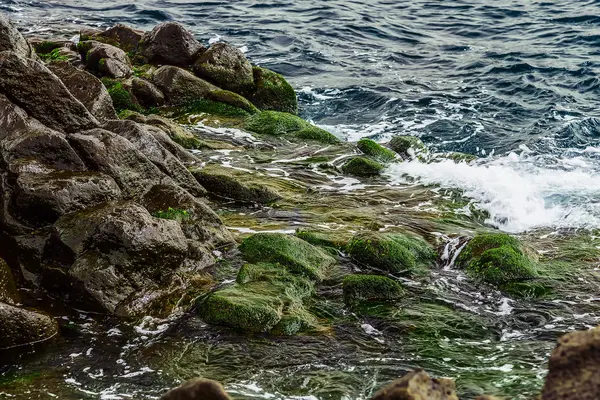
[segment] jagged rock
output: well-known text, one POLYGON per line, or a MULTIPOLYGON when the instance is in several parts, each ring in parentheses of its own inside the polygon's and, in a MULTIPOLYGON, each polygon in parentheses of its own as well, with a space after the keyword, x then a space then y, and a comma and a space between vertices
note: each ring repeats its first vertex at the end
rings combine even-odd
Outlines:
POLYGON ((156 125, 143 124, 143 128, 148 132, 153 135, 160 144, 180 161, 186 165, 197 164, 200 160, 193 155, 179 144, 178 142, 171 138, 171 137, 167 130, 156 125))
POLYGON ((158 25, 150 32, 145 35, 139 46, 139 51, 150 63, 171 65, 183 67, 187 67, 191 65, 199 52, 204 50, 204 47, 195 39, 193 35, 180 24, 176 22, 167 22, 158 25))
POLYGON ((12 272, 9 266, 4 260, 0 258, 0 302, 11 304, 15 304, 19 303, 19 296, 12 272))
MULTIPOLYGON (((156 137, 141 125, 133 121, 123 120, 115 120, 107 123, 104 127, 106 129, 119 134, 127 139, 165 174, 170 177, 180 185, 195 195, 204 195, 206 192, 184 165, 157 140, 156 137)), ((178 146, 174 142, 172 146, 178 146)))
POLYGON ((215 84, 221 88, 235 92, 241 92, 251 87, 254 81, 252 65, 241 51, 232 45, 224 43, 216 43, 203 53, 196 61, 193 68, 194 72, 200 77, 215 84))
POLYGON ((6 15, 0 13, 0 52, 7 51, 12 51, 22 57, 29 58, 35 58, 35 52, 19 31, 15 28, 6 15))
POLYGON ((118 47, 127 52, 132 52, 136 50, 145 33, 144 31, 138 30, 122 24, 118 24, 105 31, 101 31, 89 30, 80 32, 80 37, 82 41, 89 40, 96 40, 118 47))
POLYGON ((197 77, 184 69, 172 66, 164 66, 155 71, 153 78, 153 82, 164 94, 167 102, 172 105, 179 105, 184 104, 196 99, 205 97, 210 92, 219 88, 197 77))
POLYGON ((91 74, 87 72, 77 68, 68 62, 63 61, 51 63, 48 67, 51 71, 61 79, 73 96, 79 100, 90 112, 94 116, 100 121, 104 121, 112 119, 117 119, 116 113, 110 96, 106 88, 101 81, 91 74))
POLYGON ((50 316, 21 308, 15 306, 0 302, 0 339, 0 350, 4 350, 23 346, 32 345, 46 341, 58 335, 58 327, 55 321, 50 316))
POLYGON ((96 119, 69 91, 59 78, 40 62, 30 59, 26 59, 13 52, 1 52, 0 57, 0 92, 10 98, 13 103, 22 108, 31 116, 37 119, 45 125, 53 129, 69 133, 94 128, 100 125, 96 119))
POLYGON ((162 396, 159 400, 231 400, 231 398, 225 391, 221 384, 215 381, 203 379, 194 379, 182 384, 180 387, 173 389, 162 396))
POLYGON ((86 54, 85 62, 88 69, 97 73, 103 76, 107 76, 111 78, 126 78, 132 75, 133 73, 130 60, 125 52, 117 47, 103 43, 98 43, 93 46, 86 54))
POLYGON ((432 379, 424 370, 416 370, 393 382, 373 395, 372 400, 458 400, 455 384, 452 380, 443 378, 439 379, 432 379))
POLYGON ((586 400, 597 399, 600 395, 600 381, 598 377, 600 373, 600 326, 586 331, 572 332, 561 337, 551 355, 548 366, 549 370, 541 396, 541 400, 586 400))
POLYGON ((72 145, 87 164, 95 170, 102 172, 112 177, 120 187, 125 198, 130 198, 141 195, 155 185, 162 183, 173 183, 172 179, 167 176, 128 140, 117 134, 101 129, 96 129, 72 135, 68 138, 72 145))
POLYGON ((140 103, 143 106, 147 108, 154 107, 159 107, 165 104, 165 98, 163 93, 153 84, 143 79, 138 78, 134 78, 131 86, 132 92, 140 103))
POLYGON ((28 117, 26 112, 21 108, 12 103, 6 96, 0 94, 0 139, 2 139, 12 132, 23 129, 27 126, 27 121, 28 117))

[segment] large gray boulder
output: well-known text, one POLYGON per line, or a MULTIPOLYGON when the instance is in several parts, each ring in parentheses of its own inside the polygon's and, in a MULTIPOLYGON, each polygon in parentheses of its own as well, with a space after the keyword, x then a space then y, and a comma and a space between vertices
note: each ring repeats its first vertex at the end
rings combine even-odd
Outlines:
POLYGON ((49 68, 65 85, 72 95, 80 101, 90 112, 95 117, 101 122, 106 120, 117 119, 117 115, 113 106, 112 100, 106 88, 98 78, 91 74, 74 66, 70 62, 61 61, 49 64, 49 68))
POLYGON ((0 339, 0 350, 14 349, 19 347, 32 346, 51 339, 59 334, 58 327, 54 319, 47 315, 43 314, 0 302, 0 339))
POLYGON ((0 13, 0 52, 5 51, 12 51, 21 56, 27 58, 36 58, 35 51, 24 38, 22 35, 10 21, 6 15, 0 13))
POLYGON ((163 106, 165 103, 165 98, 163 93, 153 84, 147 80, 138 78, 134 78, 132 81, 131 88, 132 92, 141 105, 146 108, 163 106))
POLYGON ((125 52, 119 48, 108 44, 100 43, 94 45, 86 54, 85 62, 88 69, 102 76, 106 76, 112 78, 126 78, 132 75, 133 72, 130 60, 125 52))
POLYGON ((153 76, 153 82, 164 94, 167 102, 172 105, 181 105, 200 98, 204 98, 210 92, 219 88, 206 81, 197 77, 191 73, 184 69, 172 66, 164 66, 156 70, 153 76))
POLYGON ((224 43, 216 43, 203 53, 195 62, 193 69, 196 75, 224 89, 239 93, 246 91, 251 87, 254 81, 252 65, 241 51, 232 45, 224 43))
POLYGON ((137 48, 145 33, 144 31, 138 30, 122 24, 118 24, 104 31, 84 30, 80 32, 81 41, 92 40, 100 41, 118 47, 127 52, 134 52, 137 48))
POLYGON ((204 47, 195 39, 191 32, 187 31, 182 25, 176 22, 167 22, 158 25, 150 32, 145 35, 139 46, 138 52, 142 54, 151 64, 171 65, 183 67, 187 67, 191 65, 199 52, 203 51, 204 47))
POLYGON ((10 98, 13 103, 26 111, 28 115, 35 118, 50 128, 69 133, 98 127, 99 123, 83 104, 74 97, 60 79, 55 75, 42 63, 31 59, 24 58, 13 52, 0 52, 0 93, 10 98))

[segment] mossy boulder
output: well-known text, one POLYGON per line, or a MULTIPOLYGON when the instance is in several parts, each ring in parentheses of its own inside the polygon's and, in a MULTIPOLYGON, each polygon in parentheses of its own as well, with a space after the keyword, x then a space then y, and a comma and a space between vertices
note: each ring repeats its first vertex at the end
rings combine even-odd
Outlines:
POLYGON ((382 146, 378 143, 370 139, 365 138, 357 142, 357 146, 361 152, 376 159, 381 162, 388 162, 392 161, 396 158, 396 154, 392 151, 382 146))
POLYGON ((443 158, 452 160, 456 163, 460 163, 462 162, 469 163, 478 159, 478 157, 474 155, 458 152, 450 152, 442 155, 443 158))
POLYGON ((300 131, 303 129, 310 127, 310 124, 298 117, 289 113, 273 111, 264 111, 252 116, 246 120, 244 128, 249 131, 260 134, 273 135, 283 135, 300 131))
POLYGON ((112 100, 115 111, 118 113, 128 110, 138 112, 142 112, 145 110, 140 105, 135 97, 125 85, 120 81, 107 78, 103 78, 102 82, 107 89, 112 100))
POLYGON ((394 136, 389 143, 389 147, 397 153, 402 156, 406 157, 411 156, 410 151, 419 152, 426 151, 426 147, 424 143, 419 138, 412 136, 407 136, 402 135, 398 136, 394 136))
POLYGON ((325 130, 315 126, 309 126, 302 129, 295 134, 295 136, 301 139, 307 140, 311 140, 327 144, 336 144, 341 142, 336 136, 325 130))
POLYGON ((466 245, 456 260, 456 266, 465 270, 472 277, 494 285, 500 285, 512 282, 530 280, 537 276, 533 263, 525 253, 522 244, 516 238, 504 233, 484 233, 476 236, 466 245))
POLYGON ((362 264, 375 268, 394 273, 415 274, 421 274, 429 267, 435 263, 436 255, 434 251, 426 242, 421 239, 400 234, 381 234, 373 232, 359 233, 351 240, 347 247, 347 251, 354 260, 362 264))
POLYGON ((383 165, 376 161, 363 157, 355 157, 346 162, 342 167, 342 171, 347 174, 362 177, 367 177, 379 175, 385 168, 383 165))
POLYGON ((243 255, 244 259, 250 262, 262 262, 279 263, 288 267, 290 271, 303 275, 315 280, 320 281, 326 277, 329 267, 335 264, 336 260, 325 252, 317 247, 299 238, 290 235, 275 233, 258 233, 244 240, 239 248, 243 255))
POLYGON ((314 229, 298 229, 295 235, 311 244, 321 247, 340 249, 343 249, 349 241, 351 234, 347 234, 346 231, 340 232, 327 232, 314 229))
POLYGON ((353 303, 359 301, 383 301, 396 300, 402 298, 405 294, 403 287, 396 281, 387 277, 379 275, 366 275, 355 274, 344 277, 343 282, 343 290, 346 303, 353 303))
POLYGON ((283 76, 265 68, 253 66, 253 75, 254 83, 251 89, 244 93, 247 98, 256 106, 262 110, 269 110, 285 112, 292 114, 297 114, 298 108, 296 93, 283 76))
POLYGON ((224 103, 237 108, 245 111, 251 114, 255 114, 260 112, 251 102, 242 96, 236 93, 230 91, 224 90, 213 90, 206 95, 207 99, 220 103, 224 103))

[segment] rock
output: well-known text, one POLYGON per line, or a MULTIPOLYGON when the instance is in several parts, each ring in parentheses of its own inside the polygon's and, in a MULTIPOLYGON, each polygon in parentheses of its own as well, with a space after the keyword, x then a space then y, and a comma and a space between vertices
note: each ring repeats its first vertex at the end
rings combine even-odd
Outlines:
POLYGON ((40 62, 23 58, 12 52, 1 52, 0 57, 0 93, 5 94, 16 105, 22 108, 31 116, 37 119, 45 125, 53 129, 69 133, 76 132, 97 127, 99 123, 85 107, 82 103, 73 96, 59 78, 40 62))
POLYGON ((88 69, 102 76, 106 76, 112 78, 126 78, 132 75, 133 72, 130 61, 126 53, 117 47, 108 44, 98 43, 93 46, 90 50, 86 52, 85 62, 88 69))
POLYGON ((295 136, 301 139, 306 140, 310 140, 322 143, 329 144, 337 144, 341 142, 336 136, 325 130, 314 126, 311 126, 304 128, 294 134, 295 136))
POLYGON ((55 321, 50 317, 44 314, 28 310, 4 303, 0 302, 0 336, 2 340, 0 344, 0 350, 4 350, 36 344, 52 339, 58 335, 58 327, 55 321))
MULTIPOLYGON (((144 123, 155 126, 167 133, 172 140, 187 149, 199 149, 203 147, 203 145, 196 135, 185 129, 179 124, 158 115, 150 115, 146 118, 144 123)), ((190 154, 187 151, 186 154, 190 154)))
POLYGON ((419 138, 412 136, 394 136, 389 143, 389 147, 393 150, 400 155, 404 157, 412 157, 416 153, 426 151, 426 147, 424 143, 419 138))
POLYGON ((344 249, 348 242, 350 237, 353 234, 343 231, 336 231, 320 230, 312 228, 306 229, 299 229, 296 231, 296 235, 303 240, 317 246, 340 250, 344 249))
POLYGON ((260 134, 275 135, 283 135, 301 131, 301 130, 312 127, 309 123, 298 117, 288 113, 273 111, 264 111, 257 114, 250 116, 245 122, 244 128, 249 131, 260 134))
POLYGON ((24 129, 28 126, 28 117, 26 112, 21 108, 12 103, 7 97, 0 93, 0 139, 2 139, 12 132, 18 131, 24 129))
POLYGON ((88 32, 82 31, 79 38, 83 41, 88 40, 95 40, 115 46, 126 52, 133 52, 137 50, 139 42, 141 41, 145 33, 144 31, 138 30, 122 24, 118 24, 102 32, 96 32, 92 31, 88 32))
POLYGON ((0 303, 5 303, 14 305, 19 303, 19 296, 13 275, 11 270, 7 263, 2 259, 0 259, 0 303))
POLYGON ((159 107, 165 104, 165 98, 163 93, 153 84, 143 79, 138 78, 134 78, 132 82, 132 92, 136 98, 142 106, 147 108, 154 107, 159 107))
POLYGON ((51 63, 48 67, 54 74, 60 78, 72 95, 84 105, 93 116, 97 118, 101 122, 117 118, 111 97, 103 83, 90 73, 77 68, 68 62, 62 61, 51 63))
POLYGON ((347 174, 362 177, 367 177, 379 175, 385 168, 383 165, 373 160, 363 157, 353 157, 342 166, 342 171, 347 174))
POLYGON ((281 75, 267 69, 255 66, 253 69, 254 84, 252 88, 243 94, 257 107, 262 110, 268 110, 286 112, 292 114, 297 114, 298 110, 297 99, 295 91, 281 75))
POLYGON ((215 381, 203 379, 195 379, 186 382, 179 387, 168 392, 161 397, 160 400, 231 400, 231 398, 225 391, 221 384, 215 381))
MULTIPOLYGON (((128 140, 143 154, 166 175, 170 177, 181 186, 195 195, 199 196, 207 193, 204 189, 178 158, 163 147, 153 134, 149 132, 141 125, 133 121, 121 120, 116 120, 105 123, 104 128, 120 135, 128 140)), ((173 142, 173 146, 177 145, 173 142)))
POLYGON ((181 105, 200 98, 204 98, 209 92, 219 89, 217 87, 197 77, 184 69, 172 66, 164 66, 155 71, 153 78, 153 83, 164 93, 166 101, 172 105, 181 105))
POLYGON ((348 254, 358 263, 394 273, 409 274, 420 274, 435 263, 436 255, 432 248, 420 238, 406 236, 399 234, 382 234, 371 232, 366 232, 355 235, 348 245, 347 250, 348 254))
POLYGON ((180 24, 175 22, 167 22, 158 25, 150 32, 144 36, 138 50, 150 63, 187 67, 193 64, 194 60, 199 52, 204 51, 204 47, 195 39, 193 35, 180 24))
POLYGON ((217 102, 224 103, 243 110, 251 114, 255 114, 260 111, 249 101, 245 98, 240 95, 227 90, 215 90, 210 92, 206 96, 207 99, 217 102))
POLYGON ((370 156, 374 158, 380 162, 388 162, 392 161, 396 158, 396 154, 392 151, 382 146, 376 142, 370 139, 361 139, 357 144, 357 146, 361 152, 368 156, 370 156))
POLYGON ((173 155, 180 161, 185 165, 191 165, 199 162, 199 159, 193 155, 178 143, 170 137, 169 133, 164 129, 154 125, 143 124, 143 128, 148 132, 153 135, 158 142, 168 151, 173 155))
POLYGON ((57 49, 64 48, 71 50, 76 50, 76 45, 72 42, 68 40, 60 39, 54 39, 32 38, 28 38, 27 40, 30 46, 34 49, 37 54, 48 54, 57 49))
POLYGON ((466 245, 457 258, 455 263, 457 267, 465 269, 470 276, 488 283, 496 285, 508 284, 517 281, 529 280, 537 276, 533 263, 524 252, 522 244, 515 238, 503 233, 484 233, 476 236, 466 245))
POLYGON ((355 274, 344 277, 343 282, 343 286, 344 298, 347 303, 352 303, 358 301, 382 301, 397 300, 405 296, 405 291, 401 285, 396 281, 384 276, 378 275, 361 275, 355 274))
POLYGON ((458 400, 454 381, 445 378, 439 379, 432 379, 427 373, 422 370, 416 370, 393 382, 389 385, 375 393, 370 400, 458 400))
POLYGON ((143 108, 139 103, 136 97, 131 93, 131 89, 127 83, 116 80, 112 80, 109 78, 103 78, 102 82, 106 87, 111 98, 115 109, 120 114, 124 111, 144 112, 143 108))
POLYGON ((101 129, 96 129, 72 135, 69 138, 71 144, 89 166, 112 177, 120 187, 125 198, 130 198, 142 195, 154 185, 164 183, 173 183, 172 179, 168 177, 127 139, 117 134, 101 129))
POLYGON ((19 31, 13 25, 5 14, 0 13, 0 52, 6 51, 10 51, 15 53, 21 57, 28 58, 35 58, 35 52, 19 31))
POLYGON ((213 166, 208 166, 204 168, 193 168, 191 171, 193 175, 204 188, 209 192, 221 197, 238 201, 263 204, 272 203, 282 197, 264 185, 260 185, 247 181, 253 174, 246 173, 228 168, 221 168, 213 166))
POLYGON ((254 81, 252 65, 241 51, 232 45, 224 43, 215 43, 209 49, 202 53, 198 59, 194 63, 193 70, 196 75, 224 89, 238 93, 242 93, 246 91, 252 86, 254 81))
POLYGON ((542 400, 585 400, 598 398, 600 391, 600 382, 597 377, 600 372, 600 326, 586 331, 572 332, 561 337, 558 342, 550 357, 548 366, 549 370, 541 395, 542 400))
POLYGON ((312 245, 294 236, 275 233, 258 233, 244 240, 239 248, 245 260, 254 263, 260 262, 279 263, 288 267, 290 271, 298 274, 303 275, 315 280, 322 280, 327 274, 327 269, 336 263, 335 259, 319 248, 312 245))

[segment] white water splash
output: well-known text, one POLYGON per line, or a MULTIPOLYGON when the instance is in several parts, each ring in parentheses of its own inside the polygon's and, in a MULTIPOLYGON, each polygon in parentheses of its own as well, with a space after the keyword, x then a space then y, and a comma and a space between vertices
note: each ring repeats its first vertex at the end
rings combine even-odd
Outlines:
POLYGON ((591 229, 600 227, 600 161, 595 152, 589 149, 577 151, 570 150, 571 157, 559 157, 547 155, 534 155, 527 147, 522 147, 520 154, 514 153, 501 157, 482 160, 472 163, 455 163, 449 160, 427 164, 416 160, 392 165, 387 172, 393 183, 400 184, 412 183, 416 179, 417 184, 436 185, 446 189, 461 189, 465 196, 472 199, 477 207, 488 212, 490 216, 487 222, 509 232, 520 232, 543 227, 566 228, 586 228, 591 229))

